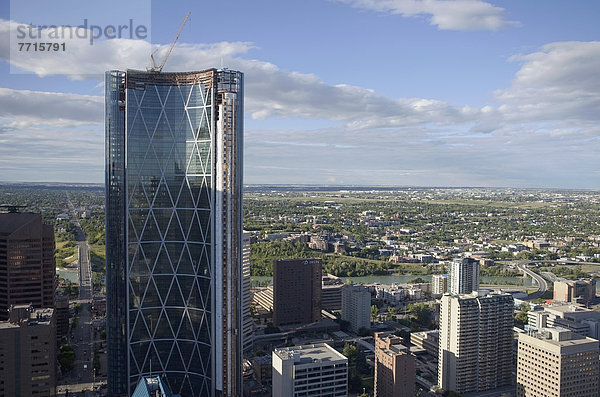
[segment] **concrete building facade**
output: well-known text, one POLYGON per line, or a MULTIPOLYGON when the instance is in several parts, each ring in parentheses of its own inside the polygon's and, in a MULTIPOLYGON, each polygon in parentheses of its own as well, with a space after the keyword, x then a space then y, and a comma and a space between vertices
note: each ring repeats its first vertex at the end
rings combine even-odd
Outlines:
POLYGON ((55 282, 56 273, 54 252, 55 246, 53 225, 44 225, 41 214, 27 213, 0 213, 0 321, 8 320, 8 311, 11 305, 26 305, 31 304, 36 308, 49 308, 54 306, 55 282))
POLYGON ((442 275, 433 275, 431 285, 432 285, 431 292, 434 297, 440 297, 445 293, 449 292, 449 275, 446 274, 442 275))
POLYGON ((438 385, 445 390, 451 390, 459 393, 478 392, 495 389, 499 387, 511 384, 513 359, 513 297, 507 294, 480 296, 475 292, 470 295, 444 295, 441 300, 439 342, 438 373, 438 385))
POLYGON ((554 282, 554 290, 553 299, 558 301, 567 302, 574 302, 579 301, 583 303, 588 302, 594 299, 596 295, 596 280, 594 279, 566 280, 564 279, 560 279, 554 282))
POLYGON ((348 395, 348 359, 327 344, 322 343, 311 345, 306 345, 274 350, 272 354, 272 397, 278 397, 324 396, 333 397, 343 397, 348 395))
POLYGON ((401 338, 397 337, 390 333, 375 333, 375 370, 374 393, 374 397, 413 397, 415 393, 416 362, 414 357, 406 346, 401 344, 401 338))
POLYGON ((298 325, 316 322, 321 319, 321 298, 322 264, 320 258, 275 259, 273 266, 273 324, 277 326, 298 325))
POLYGON ((563 328, 543 328, 539 329, 533 329, 526 333, 519 334, 518 339, 517 378, 517 397, 597 397, 599 393, 599 378, 600 374, 599 347, 597 340, 579 335, 563 328))
POLYGON ((450 265, 450 279, 449 292, 453 294, 468 294, 479 289, 479 275, 480 265, 479 261, 473 258, 468 257, 460 259, 455 259, 450 265))
POLYGON ((371 294, 367 288, 359 285, 355 285, 351 286, 345 286, 342 290, 342 319, 349 322, 351 330, 356 333, 362 328, 370 329, 371 294))
POLYGON ((251 287, 250 283, 251 279, 250 244, 250 234, 244 231, 242 243, 242 303, 243 349, 244 353, 249 351, 253 347, 254 331, 254 322, 251 313, 250 307, 252 299, 251 293, 250 291, 251 287))
POLYGON ((55 396, 56 379, 56 328, 54 310, 49 308, 41 309, 36 309, 28 305, 12 306, 9 312, 9 320, 0 322, 0 396, 23 397, 37 396, 42 397, 50 397, 55 396))

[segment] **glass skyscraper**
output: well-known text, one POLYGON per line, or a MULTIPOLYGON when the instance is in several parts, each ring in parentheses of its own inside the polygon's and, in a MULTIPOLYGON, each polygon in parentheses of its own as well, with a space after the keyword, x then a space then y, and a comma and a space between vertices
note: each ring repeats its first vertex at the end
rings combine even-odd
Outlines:
POLYGON ((243 74, 236 71, 210 69, 201 72, 169 73, 133 71, 110 71, 106 73, 106 226, 108 385, 110 395, 129 395, 143 376, 161 375, 173 392, 186 396, 241 396, 242 320, 241 314, 243 97, 243 74))

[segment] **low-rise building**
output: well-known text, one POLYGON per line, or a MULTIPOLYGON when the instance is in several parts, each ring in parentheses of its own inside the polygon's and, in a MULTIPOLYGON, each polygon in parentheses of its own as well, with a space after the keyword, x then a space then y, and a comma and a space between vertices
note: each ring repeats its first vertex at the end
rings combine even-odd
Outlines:
POLYGON ((555 327, 560 327, 568 329, 583 336, 588 336, 596 339, 600 339, 600 312, 575 304, 557 303, 540 307, 539 310, 532 310, 528 312, 528 327, 532 328, 555 327))
POLYGON ((325 343, 311 345, 299 346, 274 350, 272 354, 272 397, 328 396, 337 397, 348 396, 348 359, 340 353, 325 343))
POLYGON ((437 357, 439 350, 439 330, 432 330, 430 331, 426 331, 411 333, 410 336, 410 342, 414 345, 422 349, 426 350, 428 354, 437 357))
POLYGON ((272 379, 272 358, 271 354, 266 356, 259 356, 252 358, 251 362, 256 378, 259 382, 264 383, 272 379))
POLYGON ((588 302, 595 298, 596 290, 596 280, 594 279, 566 280, 564 279, 560 279, 554 282, 554 300, 565 302, 588 302))

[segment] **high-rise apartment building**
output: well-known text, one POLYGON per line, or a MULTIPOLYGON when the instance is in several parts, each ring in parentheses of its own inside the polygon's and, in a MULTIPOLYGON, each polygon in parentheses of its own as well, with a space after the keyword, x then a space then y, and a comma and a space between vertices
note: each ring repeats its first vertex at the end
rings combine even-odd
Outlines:
POLYGON ((108 382, 110 395, 129 395, 143 376, 161 375, 172 391, 185 396, 241 396, 242 342, 241 290, 242 268, 242 232, 243 74, 236 71, 210 69, 198 72, 170 73, 134 71, 110 71, 106 73, 106 225, 108 382))
POLYGON ((350 286, 345 286, 342 290, 342 319, 349 322, 351 330, 356 333, 362 328, 370 329, 371 294, 367 288, 359 285, 354 285, 350 286))
POLYGON ((449 273, 450 273, 450 292, 453 294, 468 294, 479 289, 479 277, 480 263, 478 260, 468 257, 460 259, 455 259, 450 265, 449 273))
POLYGON ((275 260, 273 266, 273 325, 280 326, 314 323, 321 319, 321 297, 322 263, 320 258, 298 258, 296 259, 285 259, 275 260))
POLYGON ((56 378, 56 330, 54 310, 50 308, 36 309, 29 305, 12 306, 9 310, 9 320, 0 322, 0 396, 23 397, 37 396, 44 397, 55 396, 56 378))
POLYGON ((250 306, 252 299, 250 289, 251 276, 250 247, 250 233, 244 232, 243 234, 242 247, 242 308, 243 340, 243 351, 247 352, 253 347, 254 327, 254 322, 251 315, 250 306))
POLYGON ((531 329, 529 333, 520 333, 518 339, 517 380, 517 397, 597 397, 599 393, 599 378, 600 374, 599 347, 597 340, 579 335, 563 328, 544 328, 540 329, 531 329))
POLYGON ((554 281, 553 290, 554 290, 553 297, 554 300, 566 302, 574 302, 579 300, 582 302, 588 302, 592 300, 596 297, 596 279, 567 280, 563 279, 559 279, 554 281))
POLYGON ((290 397, 313 396, 343 397, 348 395, 348 360, 345 356, 326 344, 319 344, 299 346, 274 350, 272 354, 272 397, 290 397))
POLYGON ((431 281, 432 287, 431 292, 433 296, 440 297, 445 293, 449 292, 449 276, 446 274, 442 275, 433 275, 432 278, 432 283, 431 281))
POLYGON ((375 378, 374 385, 375 397, 413 397, 415 394, 416 366, 415 357, 412 355, 407 347, 401 344, 401 338, 395 336, 391 333, 375 333, 375 378))
POLYGON ((0 321, 8 320, 8 310, 11 305, 32 305, 37 308, 53 307, 54 303, 55 283, 55 264, 54 251, 55 247, 53 226, 43 223, 41 214, 27 213, 0 213, 0 321))
POLYGON ((446 294, 441 299, 439 342, 438 375, 438 385, 445 390, 451 390, 459 393, 480 392, 511 384, 511 376, 513 360, 513 297, 508 294, 497 294, 482 296, 474 294, 457 296, 446 294))

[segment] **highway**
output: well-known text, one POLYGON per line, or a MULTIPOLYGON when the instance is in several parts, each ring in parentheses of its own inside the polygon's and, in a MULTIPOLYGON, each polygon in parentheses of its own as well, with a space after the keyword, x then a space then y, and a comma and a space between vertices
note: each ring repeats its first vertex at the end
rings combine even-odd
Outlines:
POLYGON ((541 276, 526 267, 527 265, 535 262, 525 262, 523 263, 517 263, 516 265, 519 270, 531 277, 535 280, 538 286, 538 291, 534 293, 529 295, 528 299, 530 300, 540 298, 548 289, 548 285, 545 279, 541 276))

